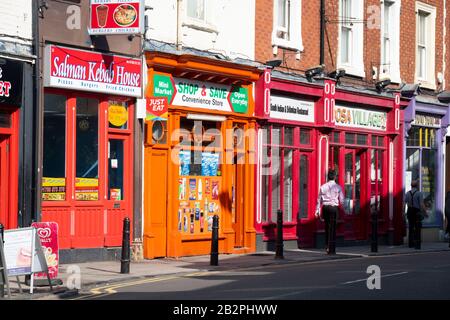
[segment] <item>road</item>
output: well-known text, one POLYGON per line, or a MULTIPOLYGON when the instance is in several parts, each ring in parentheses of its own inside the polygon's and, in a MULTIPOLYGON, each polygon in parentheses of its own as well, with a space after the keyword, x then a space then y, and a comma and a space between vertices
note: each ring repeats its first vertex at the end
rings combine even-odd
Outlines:
MULTIPOLYGON (((242 299, 261 300, 278 300, 343 299, 450 299, 450 251, 385 256, 381 256, 298 264, 285 264, 238 270, 206 272, 152 278, 113 285, 85 293, 76 299, 159 300, 238 300, 242 299), (373 273, 367 274, 367 268, 372 265, 379 266, 381 275, 379 279, 380 289, 368 290, 367 279, 373 273)), ((376 284, 376 280, 374 275, 369 283, 376 284)))

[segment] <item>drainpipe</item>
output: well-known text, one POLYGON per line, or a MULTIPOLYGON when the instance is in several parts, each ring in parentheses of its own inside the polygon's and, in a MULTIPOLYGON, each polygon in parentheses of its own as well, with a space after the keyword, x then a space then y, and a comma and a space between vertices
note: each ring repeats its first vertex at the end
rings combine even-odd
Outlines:
MULTIPOLYGON (((32 167, 33 176, 31 177, 32 181, 31 189, 32 193, 31 202, 31 211, 29 218, 30 220, 41 221, 41 216, 40 212, 41 206, 41 201, 40 183, 41 179, 40 160, 42 155, 41 148, 41 133, 42 129, 41 122, 41 97, 40 60, 41 56, 40 37, 39 25, 40 21, 39 11, 40 1, 32 1, 33 5, 32 9, 33 23, 32 35, 33 37, 33 46, 34 54, 36 57, 34 68, 34 89, 35 91, 33 103, 34 107, 33 118, 34 124, 34 140, 33 144, 34 156, 32 167)), ((26 222, 30 223, 33 221, 28 221, 26 222)))
POLYGON ((320 65, 324 65, 324 58, 325 52, 324 54, 325 48, 325 0, 321 0, 320 5, 320 53, 320 65))
POLYGON ((178 51, 181 51, 182 47, 182 19, 181 12, 182 8, 183 0, 177 0, 177 27, 176 42, 176 46, 178 51))

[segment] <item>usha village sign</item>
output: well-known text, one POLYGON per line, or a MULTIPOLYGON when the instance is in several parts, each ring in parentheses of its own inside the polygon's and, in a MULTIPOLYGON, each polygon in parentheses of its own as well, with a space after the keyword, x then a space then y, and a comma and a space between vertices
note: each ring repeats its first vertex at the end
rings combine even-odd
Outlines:
POLYGON ((136 97, 141 96, 141 60, 120 56, 56 46, 54 45, 48 45, 45 50, 46 60, 44 82, 45 86, 113 94, 136 97))
POLYGON ((343 126, 345 127, 360 128, 378 130, 386 131, 387 117, 387 113, 383 112, 374 111, 363 109, 353 108, 342 106, 335 106, 335 121, 337 126, 343 126))

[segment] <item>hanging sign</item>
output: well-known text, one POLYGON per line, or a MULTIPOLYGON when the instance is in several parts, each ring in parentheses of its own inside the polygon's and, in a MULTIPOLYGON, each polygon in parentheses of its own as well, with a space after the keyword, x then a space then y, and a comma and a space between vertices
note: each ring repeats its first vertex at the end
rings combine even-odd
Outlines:
POLYGON ((161 97, 167 97, 170 105, 207 109, 220 111, 242 113, 247 113, 249 106, 249 96, 248 89, 240 86, 231 86, 225 85, 186 79, 182 78, 175 78, 168 75, 155 74, 153 80, 153 88, 154 96, 161 97))
POLYGON ((143 33, 144 27, 144 12, 145 6, 144 1, 140 0, 91 0, 90 5, 90 26, 88 29, 89 35, 101 35, 124 34, 138 34, 143 33))
POLYGON ((95 52, 68 48, 52 45, 48 45, 45 50, 45 56, 44 85, 47 87, 53 87, 105 93, 137 97, 141 96, 141 60, 127 57, 95 52))
MULTIPOLYGON (((58 275, 59 259, 58 229, 58 224, 55 222, 41 222, 37 223, 32 223, 32 227, 35 227, 40 240, 46 261, 48 269, 48 274, 51 279, 55 279, 58 275)), ((35 277, 43 278, 47 277, 47 273, 36 273, 35 277)))
POLYGON ((279 96, 271 95, 270 110, 270 117, 278 119, 298 121, 307 122, 313 123, 315 121, 314 112, 314 101, 308 101, 279 96))
POLYGON ((337 126, 341 126, 355 128, 361 128, 386 131, 387 117, 387 113, 383 112, 374 111, 363 109, 353 108, 341 106, 336 106, 334 111, 335 115, 335 121, 337 126))
POLYGON ((167 121, 168 117, 168 106, 167 97, 147 97, 146 100, 146 120, 149 121, 159 120, 162 121, 167 121))

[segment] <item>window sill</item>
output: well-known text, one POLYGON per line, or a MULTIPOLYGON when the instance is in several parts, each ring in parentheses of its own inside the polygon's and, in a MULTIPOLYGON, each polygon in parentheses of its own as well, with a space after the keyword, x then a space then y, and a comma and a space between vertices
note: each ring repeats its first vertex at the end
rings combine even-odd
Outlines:
POLYGON ((347 76, 348 75, 353 76, 361 78, 365 78, 365 72, 363 67, 357 67, 350 65, 344 65, 340 64, 339 66, 338 64, 338 68, 341 68, 345 70, 347 76))
POLYGON ((419 80, 418 78, 417 83, 419 83, 420 87, 427 89, 434 90, 436 90, 436 85, 426 80, 419 80))
POLYGON ((278 47, 283 49, 292 50, 298 52, 302 52, 304 51, 304 47, 301 42, 299 43, 297 43, 293 41, 288 41, 283 39, 277 38, 274 35, 272 38, 272 47, 278 47))
POLYGON ((181 25, 184 27, 186 27, 200 31, 211 33, 219 34, 219 32, 214 26, 207 24, 194 21, 188 21, 190 22, 185 22, 181 25))
POLYGON ((395 73, 395 74, 384 73, 380 73, 379 78, 380 79, 388 78, 390 79, 392 84, 401 84, 401 79, 400 74, 395 73))

